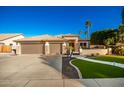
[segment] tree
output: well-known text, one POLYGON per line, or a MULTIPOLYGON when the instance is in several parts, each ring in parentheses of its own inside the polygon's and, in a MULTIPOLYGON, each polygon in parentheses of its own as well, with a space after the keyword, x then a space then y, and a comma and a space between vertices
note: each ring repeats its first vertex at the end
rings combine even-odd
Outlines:
POLYGON ((88 31, 84 31, 86 32, 84 33, 86 37, 87 40, 88 38, 88 31))
POLYGON ((87 20, 85 23, 85 25, 87 29, 86 33, 88 33, 86 35, 88 40, 89 38, 90 30, 91 24, 90 20, 87 20))
POLYGON ((124 56, 124 45, 120 45, 113 48, 113 53, 117 55, 121 55, 124 56))
POLYGON ((91 44, 96 45, 103 45, 105 40, 108 38, 112 38, 114 42, 113 43, 112 45, 116 44, 117 40, 117 34, 118 30, 116 29, 104 29, 106 30, 102 30, 94 32, 91 34, 91 41, 90 39, 91 43, 91 44))
POLYGON ((82 35, 83 31, 81 29, 79 32, 79 35, 82 35))
POLYGON ((124 41, 124 24, 122 24, 119 26, 118 35, 118 41, 119 43, 123 43, 124 41))
POLYGON ((111 43, 112 39, 110 38, 104 40, 104 45, 109 46, 111 43))

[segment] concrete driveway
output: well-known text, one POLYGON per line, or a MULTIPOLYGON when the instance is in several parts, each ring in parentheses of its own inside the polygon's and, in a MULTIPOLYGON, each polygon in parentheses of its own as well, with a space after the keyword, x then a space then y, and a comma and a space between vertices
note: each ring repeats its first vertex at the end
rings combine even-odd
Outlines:
POLYGON ((0 55, 0 87, 58 87, 73 86, 77 86, 79 85, 83 86, 78 82, 76 81, 74 80, 67 80, 62 78, 62 61, 61 56, 50 56, 32 55, 20 55, 16 56, 10 55, 0 55), (77 85, 76 84, 76 82, 77 82, 77 85))

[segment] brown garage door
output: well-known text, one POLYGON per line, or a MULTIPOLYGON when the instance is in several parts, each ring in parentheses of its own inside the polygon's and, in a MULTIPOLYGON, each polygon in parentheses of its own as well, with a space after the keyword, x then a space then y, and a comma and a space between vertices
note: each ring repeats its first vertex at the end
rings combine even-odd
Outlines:
POLYGON ((62 50, 62 45, 60 44, 50 44, 50 54, 61 54, 62 50))
POLYGON ((21 50, 22 54, 44 54, 44 44, 21 44, 21 50))

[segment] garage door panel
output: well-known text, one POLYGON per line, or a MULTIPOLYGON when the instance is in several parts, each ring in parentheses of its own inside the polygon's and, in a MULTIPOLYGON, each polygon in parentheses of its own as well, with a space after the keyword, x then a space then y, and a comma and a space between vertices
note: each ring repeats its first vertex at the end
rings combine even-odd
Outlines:
POLYGON ((44 45, 42 44, 22 44, 21 46, 22 54, 44 54, 44 45))
POLYGON ((61 54, 62 49, 61 48, 61 44, 50 44, 50 54, 61 54))

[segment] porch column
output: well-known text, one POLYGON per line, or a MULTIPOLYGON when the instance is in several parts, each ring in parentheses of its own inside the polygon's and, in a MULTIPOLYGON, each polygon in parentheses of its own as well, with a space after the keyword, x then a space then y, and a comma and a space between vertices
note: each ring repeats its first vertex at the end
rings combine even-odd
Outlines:
POLYGON ((45 53, 46 55, 50 54, 50 48, 49 50, 50 46, 49 48, 49 42, 45 42, 45 53))
POLYGON ((89 48, 89 42, 86 42, 86 48, 89 48))
POLYGON ((65 42, 62 44, 62 54, 65 54, 66 52, 66 46, 67 46, 65 42))
POLYGON ((75 52, 79 52, 79 46, 78 37, 75 41, 74 45, 75 47, 75 52))
POLYGON ((16 48, 17 54, 21 54, 21 43, 17 43, 16 48))
POLYGON ((75 52, 79 52, 79 43, 77 42, 75 42, 75 52))

